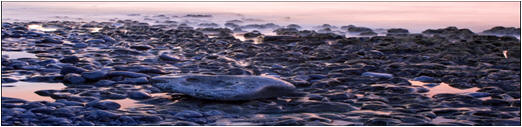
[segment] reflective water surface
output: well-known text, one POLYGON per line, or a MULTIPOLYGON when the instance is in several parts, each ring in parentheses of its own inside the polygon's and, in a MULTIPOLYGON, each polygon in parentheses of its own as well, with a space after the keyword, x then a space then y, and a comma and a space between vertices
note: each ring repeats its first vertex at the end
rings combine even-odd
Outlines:
POLYGON ((112 19, 131 19, 156 18, 171 19, 180 18, 189 13, 198 14, 212 14, 213 16, 200 21, 205 21, 209 19, 219 24, 223 24, 226 20, 239 19, 251 22, 271 22, 284 25, 292 23, 310 27, 326 23, 334 25, 347 25, 351 24, 376 28, 391 28, 400 27, 409 29, 414 32, 420 32, 429 28, 441 28, 449 26, 468 28, 475 32, 480 32, 491 27, 500 25, 505 26, 520 27, 520 2, 514 2, 83 2, 79 3, 73 2, 2 2, 2 21, 9 21, 59 20, 106 21, 112 19), (157 17, 161 14, 167 17, 157 17))

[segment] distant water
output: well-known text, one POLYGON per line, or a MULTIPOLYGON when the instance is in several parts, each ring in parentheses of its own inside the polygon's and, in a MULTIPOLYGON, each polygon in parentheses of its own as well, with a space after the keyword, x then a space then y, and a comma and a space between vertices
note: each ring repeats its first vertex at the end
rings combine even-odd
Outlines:
POLYGON ((352 24, 358 26, 364 26, 372 28, 406 28, 413 32, 420 32, 429 28, 444 28, 448 26, 456 26, 460 28, 468 28, 475 32, 479 32, 497 26, 520 27, 520 2, 515 2, 2 2, 2 20, 7 22, 18 21, 66 20, 95 21, 107 21, 111 19, 128 19, 143 20, 145 16, 152 16, 162 14, 169 16, 182 16, 186 14, 210 14, 215 15, 210 19, 205 19, 201 21, 211 21, 222 25, 227 20, 238 19, 249 20, 258 23, 266 23, 271 22, 282 25, 293 23, 308 27, 324 24, 329 24, 339 26, 352 24), (131 16, 127 14, 139 14, 139 16, 131 16))

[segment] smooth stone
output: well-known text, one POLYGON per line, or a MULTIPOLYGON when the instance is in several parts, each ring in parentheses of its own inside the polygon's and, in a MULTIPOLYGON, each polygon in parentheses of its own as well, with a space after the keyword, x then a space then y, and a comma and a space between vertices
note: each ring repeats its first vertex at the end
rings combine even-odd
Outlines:
POLYGON ((301 113, 305 112, 309 113, 328 112, 347 112, 352 111, 357 109, 351 105, 346 103, 336 102, 323 102, 321 103, 307 104, 302 107, 303 108, 293 109, 286 112, 297 113, 301 113))
POLYGON ((181 61, 181 58, 180 58, 176 56, 171 56, 167 54, 163 54, 158 57, 162 60, 169 61, 181 61))
POLYGON ((163 118, 159 116, 148 115, 144 115, 142 116, 133 116, 132 118, 137 121, 141 123, 155 123, 160 121, 164 119, 163 118))
POLYGON ((104 78, 106 76, 107 72, 103 71, 91 71, 89 72, 85 72, 81 73, 82 77, 88 80, 98 80, 104 78))
POLYGON ((139 125, 138 124, 138 122, 131 117, 129 116, 122 116, 118 118, 118 121, 120 121, 122 125, 133 126, 139 125))
POLYGON ((425 93, 431 91, 429 89, 422 87, 420 87, 416 89, 418 93, 425 93))
POLYGON ((369 120, 364 123, 367 126, 393 126, 393 125, 401 123, 401 121, 399 120, 388 118, 374 118, 369 120))
POLYGON ((183 120, 190 118, 198 118, 203 117, 203 114, 199 112, 190 110, 185 110, 180 112, 179 112, 174 115, 175 118, 183 120))
POLYGON ((322 100, 324 97, 320 95, 312 94, 313 95, 308 95, 309 100, 322 100))
POLYGON ((491 96, 491 94, 490 93, 482 92, 476 92, 472 93, 467 94, 473 97, 478 98, 479 98, 491 96))
POLYGON ((107 80, 100 80, 93 85, 101 87, 111 86, 117 83, 115 81, 107 80))
POLYGON ((109 101, 92 101, 94 102, 90 102, 86 104, 86 106, 91 107, 93 107, 104 110, 115 110, 120 108, 121 106, 121 105, 115 102, 109 101))
POLYGON ((85 69, 73 66, 65 66, 67 67, 63 67, 60 72, 60 74, 65 75, 71 73, 81 74, 82 73, 88 71, 85 69))
POLYGON ((149 83, 149 79, 148 81, 147 77, 139 77, 137 78, 126 78, 122 81, 121 82, 121 83, 128 84, 144 84, 149 83))
POLYGON ((65 118, 57 117, 51 117, 43 119, 40 121, 47 123, 45 124, 57 125, 61 125, 61 126, 65 125, 69 125, 71 124, 71 120, 65 118))
POLYGON ((128 77, 134 78, 143 77, 149 77, 149 75, 141 73, 132 72, 128 71, 112 71, 108 73, 107 72, 107 76, 111 77, 115 77, 119 76, 128 77))
POLYGON ((58 44, 62 44, 63 42, 63 41, 50 38, 45 38, 45 39, 35 42, 36 43, 49 43, 58 44))
POLYGON ((35 93, 41 96, 49 96, 53 95, 56 91, 57 90, 38 90, 33 93, 35 93))
POLYGON ((45 105, 39 102, 29 102, 21 106, 24 107, 22 108, 28 109, 40 107, 44 107, 45 105))
POLYGON ((232 101, 243 100, 249 100, 265 98, 271 98, 286 95, 294 91, 295 90, 295 86, 285 81, 271 77, 238 75, 184 75, 182 76, 167 76, 153 77, 151 81, 153 85, 161 89, 166 92, 177 92, 189 95, 198 98, 214 100, 232 101))
POLYGON ((50 107, 42 107, 32 108, 28 111, 30 111, 34 113, 39 113, 50 114, 55 111, 56 108, 52 107, 48 106, 50 107))
POLYGON ((73 117, 74 115, 74 113, 69 109, 65 108, 61 108, 59 109, 58 109, 52 112, 51 114, 55 116, 62 117, 73 117))
POLYGON ((75 48, 87 48, 88 46, 88 44, 82 43, 76 43, 72 46, 75 48))
POLYGON ((373 77, 380 78, 393 78, 393 75, 391 74, 385 73, 369 72, 363 72, 361 76, 373 77))
POLYGON ((133 45, 135 46, 130 46, 130 48, 138 50, 146 50, 154 48, 148 45, 133 45))
POLYGON ((64 58, 60 60, 60 62, 65 63, 75 63, 80 61, 80 59, 76 56, 64 56, 64 58))
POLYGON ((434 87, 440 85, 440 83, 427 83, 429 84, 424 84, 424 86, 430 87, 434 87))
POLYGON ((1 81, 1 83, 11 83, 18 82, 18 80, 10 78, 2 78, 1 81))
POLYGON ((128 93, 128 97, 132 99, 139 100, 151 98, 151 95, 147 93, 139 91, 132 91, 134 92, 130 92, 128 93))
POLYGON ((427 82, 434 82, 437 80, 435 78, 427 76, 420 76, 418 77, 417 77, 413 79, 414 81, 427 82))
POLYGON ((88 120, 105 121, 110 121, 116 119, 120 117, 120 115, 110 112, 102 110, 96 110, 92 111, 85 115, 84 118, 88 120))
POLYGON ((86 81, 81 75, 73 73, 70 73, 64 76, 64 82, 73 84, 77 84, 82 83, 86 81))

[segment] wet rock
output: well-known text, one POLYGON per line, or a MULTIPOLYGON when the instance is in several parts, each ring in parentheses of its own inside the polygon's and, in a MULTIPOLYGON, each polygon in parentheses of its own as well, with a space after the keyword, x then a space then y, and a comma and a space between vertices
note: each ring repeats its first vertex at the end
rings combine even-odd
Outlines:
POLYGON ((392 36, 401 35, 405 35, 409 34, 409 31, 407 29, 397 28, 391 28, 393 29, 388 29, 387 32, 387 36, 392 36))
POLYGON ((263 35, 258 31, 254 30, 254 31, 246 33, 244 35, 245 38, 253 38, 263 35))
POLYGON ((64 58, 60 60, 60 62, 65 63, 76 63, 80 61, 80 59, 76 56, 64 56, 64 58))
POLYGON ((199 126, 201 125, 193 122, 185 121, 179 121, 177 122, 176 122, 172 125, 177 126, 199 126))
POLYGON ((90 111, 90 112, 86 114, 84 118, 88 120, 98 121, 102 121, 106 122, 114 120, 119 118, 120 116, 120 115, 110 112, 102 110, 93 110, 95 111, 90 111))
POLYGON ((349 104, 338 102, 326 102, 324 103, 315 103, 307 104, 303 105, 303 107, 296 109, 292 109, 286 112, 305 112, 309 113, 328 112, 348 112, 354 110, 356 110, 357 109, 349 104))
POLYGON ((328 99, 332 101, 341 100, 351 99, 355 99, 358 97, 353 94, 347 93, 341 93, 339 94, 326 95, 327 98, 328 96, 328 99))
POLYGON ((473 97, 478 98, 479 98, 491 96, 490 95, 489 93, 481 92, 473 92, 475 93, 471 93, 467 94, 473 97))
POLYGON ((118 121, 120 121, 122 125, 133 126, 138 125, 138 122, 131 117, 129 116, 122 116, 118 118, 118 121))
POLYGON ((364 125, 371 126, 391 126, 396 125, 402 122, 399 120, 387 118, 374 118, 372 119, 371 119, 365 122, 364 125))
POLYGON ((425 93, 431 91, 428 89, 423 87, 419 87, 415 90, 419 93, 425 93))
POLYGON ((82 83, 86 81, 81 75, 73 73, 70 73, 64 76, 64 82, 66 83, 77 84, 82 83))
POLYGON ((181 58, 177 56, 173 56, 166 54, 161 54, 159 57, 159 59, 167 61, 175 61, 176 62, 181 61, 181 58))
POLYGON ((147 50, 152 49, 152 47, 148 45, 134 45, 130 47, 130 48, 138 50, 147 50))
POLYGON ((200 112, 189 110, 186 110, 179 112, 174 115, 175 118, 183 120, 190 118, 198 118, 203 117, 203 113, 202 115, 200 112))
POLYGON ((361 110, 378 110, 390 108, 392 107, 384 104, 364 104, 361 108, 361 110))
POLYGON ((272 43, 277 43, 275 44, 284 43, 298 42, 303 40, 303 39, 292 36, 264 36, 263 38, 263 42, 272 43))
POLYGON ((118 82, 120 83, 129 84, 144 84, 149 83, 149 79, 148 81, 147 77, 139 77, 137 78, 126 78, 122 81, 118 82))
POLYGON ((440 83, 427 83, 429 84, 424 84, 424 86, 430 87, 434 87, 440 85, 440 83))
POLYGON ((139 91, 132 91, 134 92, 130 92, 128 93, 128 97, 132 99, 139 100, 151 98, 151 95, 147 93, 139 91))
POLYGON ((107 73, 108 72, 102 71, 88 71, 90 72, 85 72, 81 73, 81 76, 86 79, 89 80, 90 80, 94 81, 99 80, 105 77, 107 73))
POLYGON ((305 125, 305 121, 304 120, 294 119, 288 119, 284 120, 278 121, 272 126, 301 126, 305 125))
POLYGON ((61 69, 60 74, 65 75, 71 73, 80 74, 87 71, 86 69, 81 68, 73 66, 67 66, 65 67, 64 67, 61 69))
POLYGON ((104 87, 111 86, 117 83, 115 81, 107 80, 100 80, 98 81, 93 85, 100 87, 104 87))
POLYGON ((28 103, 27 103, 21 106, 22 107, 26 109, 36 108, 41 107, 45 107, 45 104, 43 104, 40 102, 30 102, 28 103))
POLYGON ((205 99, 229 101, 238 100, 247 100, 265 98, 269 98, 286 95, 295 90, 295 86, 287 82, 275 78, 256 76, 243 76, 221 75, 216 76, 208 75, 186 75, 184 76, 169 76, 155 77, 151 80, 153 85, 167 92, 178 92, 190 95, 191 96, 205 99))
POLYGON ((59 108, 61 109, 54 110, 51 114, 55 116, 62 117, 71 117, 75 116, 74 112, 72 110, 65 108, 59 108))
POLYGON ((22 80, 22 81, 33 82, 50 82, 52 83, 61 82, 63 78, 63 76, 55 75, 45 75, 43 76, 37 76, 27 77, 27 78, 22 80))
POLYGON ((1 81, 1 83, 11 83, 18 82, 18 80, 10 78, 2 78, 1 81))
POLYGON ((133 116, 133 119, 141 123, 154 123, 159 122, 163 120, 163 118, 159 116, 148 115, 145 115, 141 116, 133 116))
POLYGON ((324 97, 320 95, 316 95, 313 94, 308 96, 309 98, 309 100, 322 100, 324 97))
POLYGON ((417 81, 426 82, 430 83, 437 82, 435 78, 427 76, 420 76, 415 78, 412 80, 417 81))
POLYGON ((299 31, 297 28, 280 28, 273 31, 278 35, 298 35, 299 31))
POLYGON ((31 111, 33 113, 37 113, 50 114, 55 111, 56 108, 52 107, 42 106, 43 107, 38 107, 32 108, 28 111, 31 111))
POLYGON ((35 91, 35 93, 41 96, 49 96, 53 95, 56 91, 57 90, 39 90, 35 91))
POLYGON ((509 106, 510 104, 510 102, 504 100, 498 99, 488 99, 490 100, 483 101, 484 106, 485 105, 492 106, 509 106))
POLYGON ((90 45, 83 43, 76 43, 72 46, 75 48, 80 48, 81 49, 82 48, 86 48, 90 45))
POLYGON ((117 102, 107 101, 92 101, 94 102, 90 102, 86 104, 86 106, 91 107, 93 107, 104 110, 115 110, 120 108, 121 107, 120 104, 116 103, 117 102))
POLYGON ((520 28, 511 27, 507 27, 498 26, 494 27, 490 29, 483 31, 482 33, 486 34, 497 35, 509 35, 520 36, 520 28))
POLYGON ((106 74, 108 75, 105 76, 111 77, 115 77, 120 76, 134 78, 145 77, 149 77, 149 75, 141 73, 132 72, 128 71, 112 71, 106 74))
POLYGON ((393 78, 393 75, 391 74, 385 73, 369 72, 363 72, 361 76, 373 77, 380 78, 393 78))
POLYGON ((47 43, 58 44, 62 44, 63 42, 63 41, 50 38, 45 38, 45 39, 38 41, 34 42, 37 43, 47 43))
POLYGON ((56 125, 62 126, 65 125, 71 125, 72 121, 71 123, 71 120, 65 118, 55 117, 51 117, 43 119, 40 121, 47 123, 45 124, 56 125))

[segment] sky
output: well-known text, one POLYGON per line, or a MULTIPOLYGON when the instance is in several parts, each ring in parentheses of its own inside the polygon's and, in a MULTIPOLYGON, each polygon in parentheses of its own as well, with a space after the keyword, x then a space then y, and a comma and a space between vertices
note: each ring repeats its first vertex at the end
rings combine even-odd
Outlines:
POLYGON ((398 27, 421 30, 428 28, 440 28, 448 26, 456 26, 460 28, 468 28, 478 32, 496 26, 505 26, 520 27, 520 2, 2 2, 2 19, 15 19, 36 20, 46 16, 48 17, 58 15, 76 16, 94 20, 100 17, 109 17, 117 15, 123 15, 131 13, 148 14, 173 14, 196 13, 227 14, 232 14, 248 16, 264 19, 274 19, 269 21, 285 23, 310 24, 322 24, 326 23, 336 25, 345 25, 352 24, 377 28, 393 28, 398 27))

